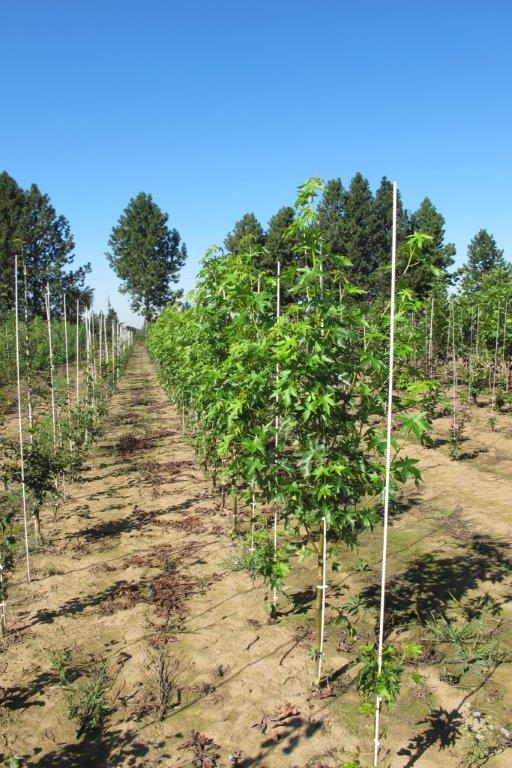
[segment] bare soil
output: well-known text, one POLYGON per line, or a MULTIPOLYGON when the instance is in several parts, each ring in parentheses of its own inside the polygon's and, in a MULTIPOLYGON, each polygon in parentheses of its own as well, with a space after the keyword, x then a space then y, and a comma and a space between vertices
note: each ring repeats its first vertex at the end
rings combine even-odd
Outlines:
MULTIPOLYGON (((0 762, 16 754, 25 766, 91 766, 182 767, 337 768, 361 746, 361 763, 372 764, 372 720, 361 714, 349 662, 355 653, 334 620, 337 605, 351 595, 362 595, 369 606, 377 606, 380 530, 363 538, 359 552, 341 552, 339 571, 329 573, 327 644, 325 661, 328 683, 319 690, 312 685, 314 672, 311 658, 315 563, 295 563, 277 621, 269 618, 267 590, 235 567, 239 544, 231 536, 231 515, 220 507, 220 497, 198 466, 193 451, 181 433, 180 419, 160 386, 145 350, 138 345, 113 400, 102 438, 93 448, 81 481, 69 486, 55 522, 49 509, 43 518, 44 548, 33 555, 34 580, 26 585, 21 562, 11 581, 8 611, 9 634, 0 644, 0 762), (76 725, 68 715, 65 696, 52 669, 52 656, 69 649, 73 679, 81 680, 97 662, 107 662, 109 684, 103 728, 76 738, 76 725), (163 654, 173 672, 167 709, 161 713, 158 671, 163 654)), ((496 434, 487 429, 485 409, 473 408, 464 449, 472 458, 452 462, 445 441, 449 425, 446 419, 436 421, 436 449, 413 446, 409 452, 419 457, 426 481, 420 490, 409 489, 394 512, 390 533, 389 628, 397 638, 420 637, 429 612, 440 613, 453 598, 463 603, 488 593, 497 603, 499 643, 510 651, 512 637, 510 603, 512 508, 512 417, 500 415, 496 434)), ((420 670, 426 682, 419 688, 407 678, 397 706, 384 714, 385 735, 382 765, 397 768, 458 768, 468 749, 468 726, 512 729, 511 667, 508 662, 454 684, 440 678, 440 648, 427 644, 420 670)), ((501 768, 510 765, 510 753, 504 749, 481 764, 501 768)), ((370 625, 361 641, 375 636, 370 625)))

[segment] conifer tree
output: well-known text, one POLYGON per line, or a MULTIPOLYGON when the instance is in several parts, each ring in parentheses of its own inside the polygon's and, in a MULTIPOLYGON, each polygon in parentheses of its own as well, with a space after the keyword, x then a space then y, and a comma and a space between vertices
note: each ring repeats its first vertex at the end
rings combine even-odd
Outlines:
POLYGON ((251 236, 255 245, 264 245, 265 241, 265 235, 262 226, 253 213, 246 213, 241 219, 236 222, 233 231, 226 236, 224 243, 227 250, 234 254, 238 253, 246 249, 247 238, 251 236))
POLYGON ((504 253, 503 249, 498 248, 495 238, 486 229, 481 229, 472 239, 468 247, 467 254, 467 264, 459 271, 458 275, 462 278, 461 285, 463 292, 475 293, 481 288, 483 277, 494 270, 499 269, 506 270, 507 266, 504 257, 504 253))
POLYGON ((420 299, 430 295, 434 281, 441 278, 448 282, 452 279, 448 270, 453 265, 455 253, 455 245, 451 243, 445 244, 444 240, 445 232, 444 228, 445 222, 444 218, 438 211, 430 199, 426 196, 418 208, 411 216, 411 231, 429 234, 432 239, 425 243, 422 250, 422 261, 418 263, 409 270, 408 275, 409 283, 420 299), (437 277, 432 270, 432 266, 438 272, 437 277))
POLYGON ((150 194, 140 192, 135 198, 131 199, 112 231, 109 241, 110 251, 106 254, 110 264, 122 282, 121 291, 130 295, 132 310, 142 314, 146 322, 150 321, 166 304, 181 293, 171 290, 171 284, 177 282, 180 269, 185 262, 187 254, 186 247, 176 229, 168 229, 168 215, 161 210, 150 194))

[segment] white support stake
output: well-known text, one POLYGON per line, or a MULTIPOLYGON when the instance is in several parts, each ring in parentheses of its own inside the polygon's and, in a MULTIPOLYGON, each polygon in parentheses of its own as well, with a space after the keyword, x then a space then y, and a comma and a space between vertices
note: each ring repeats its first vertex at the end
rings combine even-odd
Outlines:
POLYGON ((323 529, 322 533, 323 539, 322 584, 316 586, 321 592, 321 610, 320 641, 318 651, 317 684, 320 685, 321 680, 324 651, 325 621, 326 592, 327 590, 326 575, 327 553, 327 524, 326 519, 324 516, 322 520, 323 529))
MULTIPOLYGON (((277 264, 276 299, 276 320, 279 320, 280 316, 280 285, 281 263, 278 259, 277 264)), ((278 523, 277 504, 274 504, 273 538, 274 556, 277 551, 277 529, 278 523)), ((275 422, 276 433, 275 438, 275 445, 276 453, 277 455, 278 441, 279 419, 278 413, 276 413, 275 422)), ((275 607, 277 603, 277 590, 275 586, 273 589, 273 606, 275 607)), ((279 363, 276 366, 276 385, 279 377, 279 363)), ((278 400, 276 395, 276 409, 278 404, 278 400)))
POLYGON ((31 578, 28 536, 27 507, 26 496, 25 473, 24 453, 22 419, 21 396, 20 365, 19 340, 19 323, 18 300, 18 262, 17 255, 15 255, 15 264, 14 268, 15 274, 15 335, 17 384, 18 416, 20 460, 22 498, 22 509, 24 529, 24 535, 26 559, 27 580, 30 584, 31 578))
MULTIPOLYGON (((378 674, 382 672, 384 638, 385 600, 387 561, 390 483, 392 444, 392 415, 394 376, 394 347, 395 313, 396 260, 397 238, 397 183, 393 182, 393 213, 392 236, 391 269, 391 283, 389 357, 386 444, 383 533, 381 580, 379 622, 378 657, 378 674)), ((374 746, 374 765, 377 767, 380 744, 380 717, 382 702, 381 697, 377 695, 375 711, 374 746)))

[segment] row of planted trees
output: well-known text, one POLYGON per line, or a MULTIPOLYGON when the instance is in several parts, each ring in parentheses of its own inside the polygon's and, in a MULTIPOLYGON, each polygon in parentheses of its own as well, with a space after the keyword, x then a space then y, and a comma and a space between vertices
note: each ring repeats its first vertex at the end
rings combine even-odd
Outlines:
MULTIPOLYGON (((251 571, 260 575, 270 589, 267 597, 272 613, 279 615, 279 598, 293 557, 316 557, 315 643, 313 649, 316 684, 322 684, 328 562, 343 561, 343 548, 356 546, 360 533, 376 526, 381 518, 386 481, 386 416, 388 412, 390 309, 387 299, 370 306, 360 298, 363 292, 346 278, 347 259, 329 253, 330 270, 326 270, 325 248, 316 226, 314 200, 323 185, 315 178, 300 188, 296 217, 287 234, 296 244, 297 263, 282 272, 278 263, 274 274, 257 272, 263 255, 250 239, 237 255, 215 250, 206 255, 189 307, 169 306, 148 331, 149 350, 158 363, 161 378, 181 411, 185 430, 214 485, 233 496, 234 534, 244 537, 251 571)), ((403 454, 410 434, 421 440, 429 427, 421 406, 433 386, 420 369, 413 366, 415 333, 412 317, 423 308, 399 278, 392 324, 396 335, 389 473, 390 502, 407 479, 421 480, 416 461, 403 454)), ((356 683, 370 711, 394 700, 405 654, 418 652, 416 647, 380 646, 375 641, 363 647, 355 662, 359 667, 356 683)), ((403 274, 420 257, 424 236, 415 234, 402 246, 403 274)))
POLYGON ((113 319, 108 322, 105 314, 95 314, 89 309, 81 311, 79 306, 74 308, 76 321, 68 324, 68 310, 64 294, 62 319, 56 322, 51 319, 51 299, 48 288, 46 295, 46 364, 44 368, 33 352, 41 346, 40 321, 27 321, 22 280, 23 268, 16 258, 14 272, 15 298, 12 331, 8 338, 15 356, 15 398, 17 402, 17 420, 8 409, 2 425, 0 475, 2 486, 0 493, 0 635, 7 631, 8 588, 9 574, 24 553, 28 581, 31 581, 31 554, 44 545, 40 513, 44 504, 53 504, 54 518, 58 516, 59 501, 66 494, 66 482, 77 477, 85 459, 87 448, 97 435, 110 397, 127 362, 132 343, 132 331, 113 319))

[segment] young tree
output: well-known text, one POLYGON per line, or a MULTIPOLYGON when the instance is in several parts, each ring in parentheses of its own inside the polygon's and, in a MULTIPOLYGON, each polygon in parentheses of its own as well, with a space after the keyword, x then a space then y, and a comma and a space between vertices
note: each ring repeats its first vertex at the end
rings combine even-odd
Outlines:
POLYGON ((464 293, 476 293, 482 286, 482 280, 485 275, 494 270, 499 269, 506 270, 507 266, 504 257, 504 250, 498 248, 495 238, 489 233, 485 229, 481 229, 473 238, 468 246, 467 255, 467 264, 457 273, 461 278, 461 287, 464 293))
POLYGON ((168 215, 161 210, 150 194, 140 192, 135 198, 131 199, 112 230, 109 241, 110 251, 106 254, 110 264, 122 282, 121 291, 131 296, 131 307, 136 312, 141 312, 146 322, 150 321, 165 305, 177 295, 176 291, 171 290, 171 284, 177 282, 179 271, 185 262, 187 254, 186 247, 176 229, 168 229, 168 215))
POLYGON ((259 246, 265 244, 265 234, 261 225, 253 213, 246 213, 235 224, 233 231, 228 234, 225 239, 224 244, 228 251, 235 254, 241 251, 245 250, 248 236, 252 236, 254 244, 259 246))
POLYGON ((444 218, 437 210, 430 199, 426 197, 411 217, 411 227, 412 231, 430 235, 431 239, 423 245, 423 256, 421 261, 408 271, 408 280, 410 285, 421 300, 430 294, 433 283, 436 278, 429 265, 434 267, 440 272, 440 276, 449 282, 450 276, 448 271, 454 261, 455 252, 455 245, 451 243, 445 244, 444 239, 445 232, 444 228, 445 222, 444 218))

